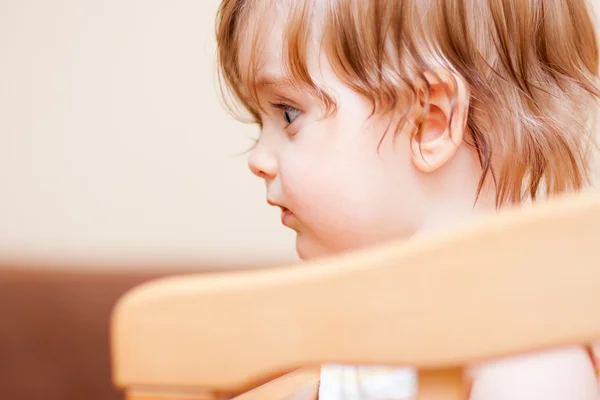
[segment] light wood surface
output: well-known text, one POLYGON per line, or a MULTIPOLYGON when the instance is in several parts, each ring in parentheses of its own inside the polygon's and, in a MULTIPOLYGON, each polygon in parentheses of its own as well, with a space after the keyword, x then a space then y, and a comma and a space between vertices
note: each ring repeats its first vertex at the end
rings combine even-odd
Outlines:
POLYGON ((114 382, 122 389, 137 384, 208 387, 217 392, 242 392, 299 367, 327 363, 410 365, 421 370, 423 395, 450 387, 450 399, 460 398, 459 370, 461 366, 486 359, 575 343, 586 343, 600 337, 600 319, 597 312, 600 296, 600 197, 595 193, 564 198, 530 208, 503 212, 500 216, 484 218, 459 231, 432 237, 384 244, 378 247, 303 264, 265 270, 163 279, 137 287, 120 300, 113 313, 112 336, 114 382))
POLYGON ((175 391, 173 393, 161 391, 160 390, 153 394, 151 393, 145 394, 133 392, 134 393, 128 393, 125 400, 220 400, 218 395, 207 393, 199 393, 195 394, 191 393, 179 393, 175 391))
POLYGON ((435 370, 430 370, 422 371, 419 375, 418 400, 462 400, 467 398, 468 390, 468 382, 466 381, 463 368, 458 367, 435 370))

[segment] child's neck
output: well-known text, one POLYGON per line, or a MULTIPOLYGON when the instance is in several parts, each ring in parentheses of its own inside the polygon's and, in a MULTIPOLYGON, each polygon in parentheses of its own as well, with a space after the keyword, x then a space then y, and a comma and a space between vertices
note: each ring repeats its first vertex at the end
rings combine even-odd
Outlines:
POLYGON ((495 207, 481 207, 477 205, 474 208, 471 204, 471 207, 460 211, 456 210, 452 213, 447 213, 440 216, 430 218, 415 232, 414 236, 428 235, 432 233, 439 233, 457 229, 468 224, 480 216, 490 214, 497 211, 495 207))
POLYGON ((428 208, 427 216, 415 233, 415 236, 456 229, 471 222, 472 220, 481 216, 497 212, 496 201, 496 193, 492 180, 488 178, 478 196, 477 190, 482 172, 478 158, 472 150, 462 147, 457 153, 455 158, 448 167, 446 171, 442 172, 433 180, 429 183, 434 187, 433 191, 437 192, 428 208))

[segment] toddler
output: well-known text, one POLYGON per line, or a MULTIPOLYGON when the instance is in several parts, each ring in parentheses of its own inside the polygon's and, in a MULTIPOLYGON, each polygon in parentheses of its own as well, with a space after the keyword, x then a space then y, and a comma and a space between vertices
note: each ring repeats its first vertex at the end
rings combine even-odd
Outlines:
MULTIPOLYGON (((306 259, 354 250, 383 242, 457 227, 480 215, 543 198, 585 188, 589 184, 593 138, 592 124, 598 95, 598 49, 589 5, 583 0, 223 0, 217 18, 218 63, 222 85, 229 107, 239 118, 259 125, 260 133, 249 159, 250 170, 266 182, 267 202, 281 209, 281 223, 295 231, 298 257, 306 259)), ((590 354, 582 347, 570 347, 486 363, 471 367, 471 400, 515 399, 597 399, 595 373, 590 354)), ((415 376, 411 369, 370 368, 329 365, 323 368, 319 398, 408 398, 416 394, 415 376)))

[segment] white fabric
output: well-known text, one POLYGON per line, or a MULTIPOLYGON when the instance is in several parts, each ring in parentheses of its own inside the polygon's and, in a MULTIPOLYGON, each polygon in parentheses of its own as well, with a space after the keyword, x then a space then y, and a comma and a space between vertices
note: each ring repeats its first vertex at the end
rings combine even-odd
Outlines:
POLYGON ((395 368, 371 366, 351 366, 335 364, 329 364, 322 367, 320 377, 319 400, 405 400, 410 399, 417 393, 417 377, 415 371, 409 368, 395 368))

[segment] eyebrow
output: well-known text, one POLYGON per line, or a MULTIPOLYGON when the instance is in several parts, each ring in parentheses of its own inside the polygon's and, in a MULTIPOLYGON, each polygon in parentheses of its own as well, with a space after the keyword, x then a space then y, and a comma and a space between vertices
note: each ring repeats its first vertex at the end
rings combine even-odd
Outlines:
POLYGON ((287 86, 292 85, 293 81, 288 77, 280 75, 268 74, 262 74, 257 77, 256 84, 258 87, 265 86, 273 86, 271 85, 280 86, 287 86))

